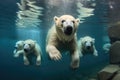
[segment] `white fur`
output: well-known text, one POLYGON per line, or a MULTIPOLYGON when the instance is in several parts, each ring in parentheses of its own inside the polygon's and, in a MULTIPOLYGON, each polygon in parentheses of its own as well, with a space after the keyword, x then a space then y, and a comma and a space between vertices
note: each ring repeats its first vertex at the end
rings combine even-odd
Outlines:
POLYGON ((14 49, 13 54, 14 52, 14 57, 19 57, 19 56, 23 51, 22 52, 23 48, 24 41, 20 40, 21 41, 17 41, 14 47, 16 47, 16 49, 14 49), (21 53, 18 53, 19 52, 21 53))
POLYGON ((62 46, 67 47, 65 46, 69 46, 69 50, 71 55, 71 67, 74 68, 78 68, 79 66, 79 56, 77 42, 76 31, 78 27, 79 23, 79 19, 75 19, 75 18, 69 15, 64 15, 60 17, 55 16, 54 19, 55 23, 54 26, 51 27, 48 33, 47 37, 47 41, 46 50, 49 55, 50 58, 54 60, 60 60, 62 57, 61 53, 58 49, 58 47, 62 48, 62 46), (73 29, 71 34, 70 35, 66 35, 64 31, 66 27, 68 27, 69 24, 72 28, 73 29), (62 21, 62 20, 64 20, 63 24, 62 21), (60 25, 62 24, 63 26, 60 25), (73 21, 75 22, 72 22, 73 21))
POLYGON ((41 50, 40 46, 36 43, 36 41, 29 39, 24 41, 24 45, 22 49, 16 52, 15 54, 17 57, 21 54, 23 54, 23 60, 25 65, 29 65, 30 63, 27 56, 28 55, 32 53, 36 55, 34 56, 37 56, 36 61, 36 65, 40 65, 41 63, 41 50), (31 47, 27 44, 31 44, 32 46, 36 46, 34 48, 30 49, 29 48, 31 47), (26 52, 23 50, 27 48, 29 50, 31 51, 26 52))
POLYGON ((94 56, 98 56, 98 53, 95 47, 94 42, 95 44, 95 39, 89 36, 87 36, 80 38, 80 40, 78 41, 78 45, 80 57, 82 57, 84 52, 85 55, 85 52, 89 52, 89 50, 86 49, 86 46, 91 46, 91 47, 90 50, 91 51, 92 51, 94 56), (91 44, 92 42, 93 46, 92 47, 91 44), (86 41, 86 45, 85 43, 86 41))

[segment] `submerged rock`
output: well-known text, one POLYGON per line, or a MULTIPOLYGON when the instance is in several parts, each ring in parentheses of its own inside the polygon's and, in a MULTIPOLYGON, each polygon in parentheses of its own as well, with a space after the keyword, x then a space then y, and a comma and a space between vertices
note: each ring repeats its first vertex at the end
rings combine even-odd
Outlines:
POLYGON ((115 23, 117 24, 112 24, 108 29, 108 33, 110 40, 111 43, 114 43, 116 41, 120 41, 120 23, 115 23))
MULTIPOLYGON (((98 80, 113 80, 113 78, 117 73, 116 72, 120 69, 118 65, 109 65, 107 66, 98 73, 98 80)), ((120 79, 120 78, 119 77, 119 79, 120 79)))
POLYGON ((117 41, 111 45, 109 53, 110 53, 110 63, 113 64, 120 64, 120 41, 117 41))

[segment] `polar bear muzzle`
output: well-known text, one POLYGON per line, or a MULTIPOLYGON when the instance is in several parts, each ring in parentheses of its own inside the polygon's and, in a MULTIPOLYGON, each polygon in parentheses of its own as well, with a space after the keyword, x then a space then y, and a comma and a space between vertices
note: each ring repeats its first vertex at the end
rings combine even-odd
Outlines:
POLYGON ((24 50, 25 52, 29 52, 31 48, 30 45, 31 44, 24 44, 24 50))
POLYGON ((62 24, 64 31, 65 34, 67 35, 71 35, 73 31, 74 23, 74 22, 68 19, 66 20, 62 20, 62 24))
POLYGON ((71 35, 73 31, 73 30, 72 26, 67 26, 64 31, 65 34, 67 35, 71 35))
POLYGON ((90 48, 94 45, 90 42, 86 42, 85 45, 86 49, 89 49, 87 50, 92 49, 90 48))

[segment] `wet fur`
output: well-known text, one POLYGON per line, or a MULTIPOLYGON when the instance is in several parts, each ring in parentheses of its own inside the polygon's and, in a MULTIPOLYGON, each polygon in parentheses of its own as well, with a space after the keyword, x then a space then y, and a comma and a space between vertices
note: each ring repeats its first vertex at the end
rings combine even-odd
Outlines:
MULTIPOLYGON (((70 51, 71 57, 72 58, 71 61, 72 59, 71 63, 71 67, 73 68, 77 68, 79 67, 79 56, 78 51, 77 40, 76 33, 77 27, 79 23, 80 22, 76 23, 78 22, 75 23, 74 32, 69 36, 64 34, 59 28, 61 28, 61 23, 59 21, 55 21, 55 23, 51 28, 48 33, 47 38, 46 50, 49 55, 51 59, 56 60, 62 59, 61 58, 62 56, 59 50, 57 49, 65 47, 66 48, 70 51), (77 63, 74 62, 78 61, 77 63)), ((69 16, 65 15, 67 16, 64 16, 64 19, 68 18, 69 20, 69 16)))

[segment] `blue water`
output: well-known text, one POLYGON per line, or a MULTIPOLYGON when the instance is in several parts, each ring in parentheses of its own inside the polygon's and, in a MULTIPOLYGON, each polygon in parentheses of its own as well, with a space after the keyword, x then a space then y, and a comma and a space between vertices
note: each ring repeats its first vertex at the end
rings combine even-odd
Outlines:
MULTIPOLYGON (((44 8, 42 12, 43 15, 39 17, 42 21, 39 26, 35 27, 25 28, 18 28, 16 25, 17 14, 16 13, 18 10, 18 6, 17 8, 16 2, 19 2, 19 0, 0 0, 0 52, 0 80, 9 80, 7 79, 14 80, 87 80, 87 78, 85 77, 95 76, 99 70, 100 71, 106 64, 107 66, 109 59, 108 54, 104 53, 105 52, 101 49, 106 40, 107 36, 107 16, 106 18, 107 12, 107 5, 105 1, 106 0, 99 0, 95 1, 96 5, 94 13, 95 15, 85 19, 85 22, 80 24, 78 30, 78 36, 77 34, 78 39, 81 37, 88 35, 94 37, 96 42, 95 44, 98 51, 99 56, 97 57, 92 56, 94 55, 87 55, 81 58, 80 61, 80 65, 79 69, 75 70, 72 70, 69 65, 70 65, 70 56, 65 54, 62 54, 62 60, 58 61, 51 61, 45 51, 45 45, 46 37, 48 30, 51 26, 53 23, 53 17, 65 14, 69 14, 75 16, 73 17, 77 17, 78 13, 77 13, 75 4, 77 3, 77 0, 74 0, 68 4, 63 3, 67 5, 62 6, 53 6, 47 5, 49 0, 36 0, 38 1, 40 6, 44 8), (38 42, 42 49, 42 62, 41 66, 35 66, 35 59, 32 60, 32 65, 28 66, 24 66, 22 56, 18 58, 14 58, 13 55, 14 46, 16 41, 21 40, 29 39, 30 38, 35 40, 38 42)), ((55 0, 58 1, 60 0, 55 0)))

